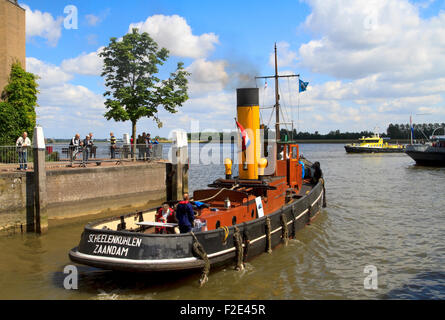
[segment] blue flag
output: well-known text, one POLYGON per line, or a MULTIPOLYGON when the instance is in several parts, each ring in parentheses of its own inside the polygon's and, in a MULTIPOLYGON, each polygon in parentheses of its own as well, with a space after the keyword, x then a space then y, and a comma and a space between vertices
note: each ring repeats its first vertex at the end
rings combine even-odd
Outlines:
POLYGON ((306 91, 307 87, 309 83, 310 82, 303 82, 300 78, 299 81, 299 92, 303 92, 306 91))

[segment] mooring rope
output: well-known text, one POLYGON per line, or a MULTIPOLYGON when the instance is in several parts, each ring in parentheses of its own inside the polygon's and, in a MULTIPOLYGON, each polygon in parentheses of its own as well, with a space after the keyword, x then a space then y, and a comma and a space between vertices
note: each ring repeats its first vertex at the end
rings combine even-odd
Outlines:
POLYGON ((214 195, 206 199, 194 200, 195 201, 205 202, 210 200, 214 198, 219 195, 222 191, 227 190, 232 190, 240 185, 238 184, 237 184, 232 187, 233 188, 227 189, 228 188, 223 188, 218 192, 214 195))
POLYGON ((307 225, 310 225, 311 219, 311 208, 313 207, 309 206, 308 209, 308 218, 307 225))
POLYGON ((289 235, 288 231, 288 227, 286 219, 286 217, 285 213, 282 213, 281 215, 282 233, 282 237, 286 246, 288 245, 289 235))
POLYGON ((194 253, 200 257, 204 262, 204 266, 202 272, 201 277, 199 281, 201 288, 208 280, 208 276, 210 269, 210 263, 207 255, 203 247, 199 242, 196 236, 192 231, 191 234, 194 240, 193 245, 193 249, 194 253))
POLYGON ((321 181, 323 189, 323 202, 322 207, 325 208, 326 208, 327 204, 326 203, 326 197, 325 182, 323 178, 318 179, 321 181))
POLYGON ((266 223, 267 247, 267 251, 269 254, 272 253, 271 242, 271 222, 270 217, 267 216, 266 219, 266 223))
POLYGON ((234 243, 236 250, 236 266, 235 268, 237 271, 244 270, 243 257, 243 242, 241 234, 239 229, 236 225, 233 230, 235 230, 233 236, 234 243))
POLYGON ((247 230, 246 223, 243 223, 243 239, 244 247, 243 258, 243 262, 245 262, 247 258, 249 247, 250 246, 250 242, 249 235, 247 230))

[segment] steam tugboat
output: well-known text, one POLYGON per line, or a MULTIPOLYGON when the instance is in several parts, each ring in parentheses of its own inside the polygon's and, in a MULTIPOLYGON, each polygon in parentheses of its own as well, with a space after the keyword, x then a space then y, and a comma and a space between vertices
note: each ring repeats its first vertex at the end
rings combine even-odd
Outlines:
MULTIPOLYGON (((95 222, 89 223, 82 234, 79 245, 69 252, 69 257, 73 262, 110 270, 147 272, 194 269, 203 269, 201 283, 205 282, 211 266, 234 263, 239 268, 243 269, 243 262, 264 252, 268 252, 281 243, 287 244, 288 239, 296 237, 296 232, 312 221, 325 205, 325 188, 319 163, 312 163, 299 155, 299 146, 291 141, 280 141, 280 123, 277 115, 275 141, 260 141, 259 93, 258 88, 237 88, 237 124, 241 131, 240 142, 242 151, 238 153, 238 162, 239 176, 232 177, 232 159, 225 159, 225 177, 218 179, 209 185, 209 189, 195 190, 192 198, 196 204, 204 203, 195 221, 195 227, 192 232, 159 234, 154 231, 160 226, 177 230, 175 224, 155 222, 154 216, 158 208, 95 222), (267 158, 261 158, 262 151, 267 150, 267 158)), ((275 65, 275 74, 276 92, 276 111, 279 116, 278 73, 275 65)))

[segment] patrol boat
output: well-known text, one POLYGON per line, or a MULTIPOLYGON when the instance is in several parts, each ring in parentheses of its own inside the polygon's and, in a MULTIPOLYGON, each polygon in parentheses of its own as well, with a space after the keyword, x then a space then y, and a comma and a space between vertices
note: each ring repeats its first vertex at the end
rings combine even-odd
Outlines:
POLYGON ((380 137, 378 133, 374 133, 373 137, 363 137, 359 139, 358 143, 348 144, 344 146, 347 153, 399 153, 404 152, 406 146, 398 144, 390 144, 384 140, 390 139, 388 138, 384 138, 380 137))
MULTIPOLYGON (((239 88, 237 92, 237 120, 242 136, 239 137, 242 151, 238 153, 238 162, 239 176, 232 176, 232 159, 225 159, 225 177, 216 180, 206 189, 194 191, 192 198, 196 204, 204 203, 195 221, 195 227, 191 233, 179 234, 175 223, 157 223, 154 218, 157 208, 90 223, 84 228, 79 245, 69 252, 69 257, 73 262, 109 270, 136 272, 150 272, 194 269, 202 271, 201 284, 205 283, 211 267, 223 264, 234 264, 237 269, 242 269, 246 260, 271 250, 279 244, 287 244, 288 240, 295 237, 298 231, 313 220, 325 205, 325 189, 319 162, 312 163, 300 156, 298 144, 291 141, 281 141, 279 132, 280 124, 278 118, 276 124, 276 138, 272 141, 260 141, 259 93, 258 88, 239 88), (154 233, 157 226, 169 227, 177 232, 163 234, 154 233), (267 150, 267 158, 261 158, 261 150, 267 150), (303 178, 303 166, 306 170, 303 178)), ((276 101, 275 108, 279 109, 278 85, 276 88, 276 101)), ((275 79, 277 85, 279 76, 275 68, 275 79)), ((176 202, 171 202, 173 208, 176 202)))

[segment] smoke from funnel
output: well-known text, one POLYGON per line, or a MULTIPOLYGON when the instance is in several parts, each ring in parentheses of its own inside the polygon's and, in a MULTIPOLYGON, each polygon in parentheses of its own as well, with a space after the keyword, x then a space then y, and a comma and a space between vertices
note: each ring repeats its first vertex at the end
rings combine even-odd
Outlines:
POLYGON ((229 81, 227 85, 227 89, 234 90, 238 88, 256 87, 255 76, 259 76, 259 68, 250 61, 245 59, 241 59, 233 60, 233 57, 229 62, 228 66, 226 70, 229 76, 229 81))

